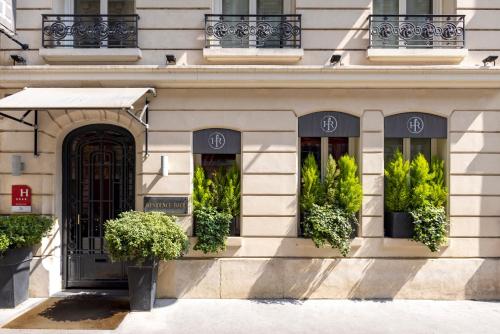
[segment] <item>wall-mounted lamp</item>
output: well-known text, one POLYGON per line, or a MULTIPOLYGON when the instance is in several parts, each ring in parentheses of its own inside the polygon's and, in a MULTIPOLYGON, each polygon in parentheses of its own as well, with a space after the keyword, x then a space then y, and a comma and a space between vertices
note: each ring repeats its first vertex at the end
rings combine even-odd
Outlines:
POLYGON ((25 165, 23 161, 22 163, 22 157, 18 155, 14 155, 11 157, 12 175, 13 176, 21 176, 25 168, 25 165))
POLYGON ((335 54, 331 56, 330 60, 330 64, 333 66, 334 66, 340 63, 342 57, 341 55, 337 55, 335 54))
POLYGON ((26 60, 22 56, 16 55, 10 55, 10 56, 13 61, 13 65, 20 64, 24 65, 26 64, 26 60))
POLYGON ((161 156, 161 164, 162 176, 168 176, 169 174, 169 161, 168 156, 161 156))
POLYGON ((166 65, 175 65, 176 63, 176 59, 175 55, 169 54, 167 54, 166 57, 166 65))
POLYGON ((485 67, 489 64, 493 63, 494 66, 496 66, 496 61, 498 58, 498 56, 489 56, 481 61, 483 62, 483 63, 485 67))

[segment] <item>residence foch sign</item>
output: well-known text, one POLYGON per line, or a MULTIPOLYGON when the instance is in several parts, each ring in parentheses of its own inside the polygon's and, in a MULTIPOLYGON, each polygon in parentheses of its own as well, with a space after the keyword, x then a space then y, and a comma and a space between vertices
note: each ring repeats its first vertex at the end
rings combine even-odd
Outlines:
POLYGON ((11 211, 19 213, 30 213, 32 208, 32 192, 30 187, 26 185, 12 185, 11 196, 12 196, 11 201, 11 211))

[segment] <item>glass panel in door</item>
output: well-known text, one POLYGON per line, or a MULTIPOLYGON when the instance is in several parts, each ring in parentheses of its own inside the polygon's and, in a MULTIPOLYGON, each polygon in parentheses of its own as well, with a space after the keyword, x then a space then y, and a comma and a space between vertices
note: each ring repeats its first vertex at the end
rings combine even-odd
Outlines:
POLYGON ((287 20, 280 15, 283 15, 283 0, 257 0, 257 15, 260 15, 257 19, 257 47, 266 48, 277 48, 284 47, 285 39, 283 35, 283 31, 282 24, 287 20))
POLYGON ((130 16, 131 15, 135 14, 135 0, 108 0, 108 15, 110 15, 108 19, 109 24, 108 47, 125 47, 130 44, 130 40, 135 38, 135 18, 130 16))
POLYGON ((73 45, 77 48, 95 48, 100 46, 99 37, 99 29, 95 29, 100 26, 101 19, 100 16, 100 0, 74 0, 74 14, 77 15, 74 20, 73 30, 74 28, 73 39, 74 37, 73 45))
POLYGON ((375 30, 380 32, 372 37, 372 44, 376 47, 398 47, 399 43, 398 40, 399 22, 399 18, 396 16, 391 17, 390 15, 400 15, 399 0, 373 0, 373 15, 388 15, 388 17, 379 17, 373 18, 374 22, 372 23, 375 30))
POLYGON ((412 138, 411 141, 411 159, 414 159, 419 153, 423 154, 426 159, 430 164, 431 160, 431 139, 425 138, 412 138))
POLYGON ((234 16, 227 16, 223 17, 224 22, 226 25, 226 36, 221 39, 220 47, 229 48, 248 48, 249 44, 250 25, 248 19, 250 3, 250 0, 222 0, 222 14, 227 15, 236 15, 234 16))
POLYGON ((434 32, 432 19, 431 15, 433 14, 433 7, 432 0, 406 0, 406 15, 424 15, 421 17, 414 17, 409 19, 412 25, 408 26, 412 28, 413 34, 409 29, 408 31, 411 35, 410 39, 407 41, 407 45, 418 46, 432 45, 432 40, 434 32))

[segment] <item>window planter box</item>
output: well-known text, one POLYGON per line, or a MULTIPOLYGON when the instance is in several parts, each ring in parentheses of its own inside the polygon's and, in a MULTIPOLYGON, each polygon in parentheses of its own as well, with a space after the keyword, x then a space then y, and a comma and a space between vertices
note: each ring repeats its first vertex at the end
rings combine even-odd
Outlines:
POLYGON ((29 276, 30 270, 30 265, 32 258, 32 247, 23 247, 25 248, 9 249, 0 259, 0 308, 14 308, 21 303, 28 299, 29 276))
POLYGON ((384 224, 385 236, 392 238, 402 238, 409 239, 413 238, 414 234, 414 228, 413 219, 409 213, 405 212, 386 212, 385 215, 384 224))

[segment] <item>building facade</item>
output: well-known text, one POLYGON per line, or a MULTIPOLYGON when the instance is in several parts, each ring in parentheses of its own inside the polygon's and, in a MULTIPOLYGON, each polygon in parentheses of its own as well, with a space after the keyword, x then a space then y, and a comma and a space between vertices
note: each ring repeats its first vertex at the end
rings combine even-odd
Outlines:
POLYGON ((241 213, 239 231, 233 231, 225 252, 209 255, 191 250, 184 258, 160 265, 158 291, 159 298, 367 298, 500 299, 500 69, 484 59, 500 54, 500 2, 492 0, 379 1, 364 0, 16 0, 13 20, 6 19, 0 42, 0 108, 4 115, 0 120, 0 214, 11 214, 11 186, 26 185, 32 187, 32 213, 55 215, 58 224, 41 245, 32 264, 30 287, 32 296, 47 296, 66 288, 117 287, 124 281, 123 266, 110 263, 102 251, 102 222, 123 210, 145 210, 144 206, 165 198, 179 205, 179 223, 193 236, 192 189, 194 167, 209 160, 216 165, 235 160, 241 171, 241 213), (386 237, 384 230, 384 158, 397 147, 410 157, 414 150, 444 159, 449 190, 447 213, 450 223, 448 244, 435 254, 414 241, 386 237), (322 160, 329 152, 336 156, 347 153, 356 157, 363 189, 363 200, 357 233, 347 258, 330 248, 318 248, 300 233, 300 166, 305 152, 314 152, 322 160), (24 171, 13 173, 14 157, 24 162, 24 171))

